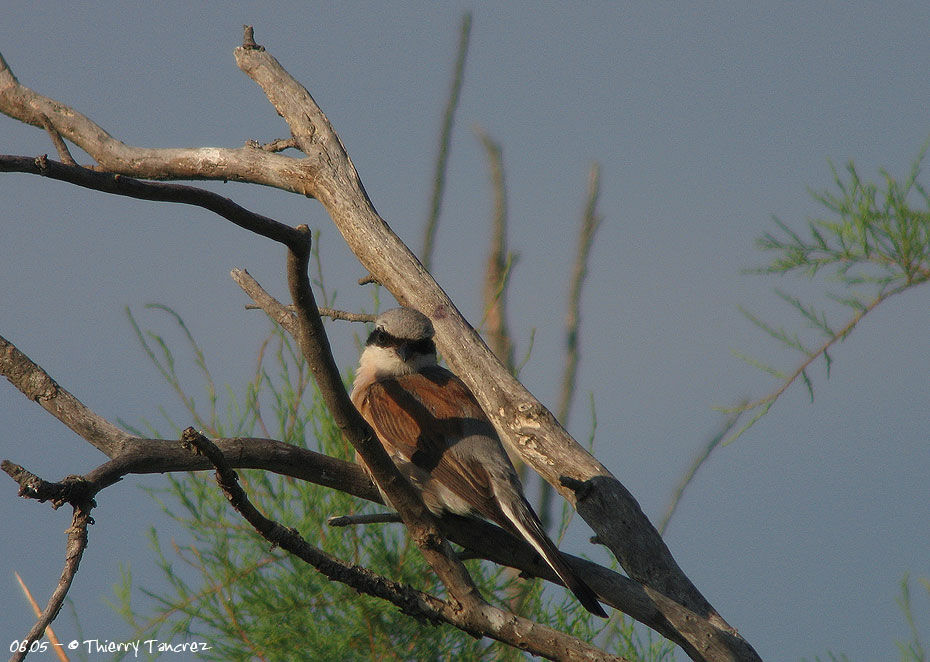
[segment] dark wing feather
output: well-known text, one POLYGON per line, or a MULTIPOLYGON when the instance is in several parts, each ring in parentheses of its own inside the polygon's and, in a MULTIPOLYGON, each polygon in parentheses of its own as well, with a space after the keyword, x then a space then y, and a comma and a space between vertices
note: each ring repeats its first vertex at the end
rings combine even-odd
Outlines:
POLYGON ((516 474, 492 426, 467 387, 449 371, 436 367, 412 374, 374 382, 369 386, 359 409, 372 426, 388 453, 400 467, 406 462, 420 471, 411 480, 418 482, 426 502, 437 482, 466 502, 478 513, 529 542, 589 611, 602 617, 606 615, 595 594, 568 566, 547 534, 524 496, 516 474), (468 452, 458 453, 456 445, 463 442, 469 446, 468 452), (489 473, 489 466, 495 473, 494 480, 489 473), (507 504, 502 510, 501 499, 507 504))
POLYGON ((465 437, 481 437, 483 443, 500 444, 490 423, 466 386, 451 373, 440 367, 426 371, 375 382, 367 389, 363 411, 389 454, 430 473, 433 479, 470 504, 478 513, 506 527, 509 523, 497 505, 487 472, 480 462, 470 462, 458 456, 454 445, 465 437))

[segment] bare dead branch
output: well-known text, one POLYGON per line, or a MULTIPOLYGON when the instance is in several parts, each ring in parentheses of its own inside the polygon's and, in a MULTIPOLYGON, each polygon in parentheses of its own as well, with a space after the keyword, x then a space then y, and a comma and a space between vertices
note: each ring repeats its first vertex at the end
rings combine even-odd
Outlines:
POLYGON ((147 200, 178 203, 201 207, 222 217, 247 230, 286 245, 300 241, 300 237, 292 227, 265 216, 249 211, 227 198, 204 189, 185 185, 147 182, 117 174, 104 173, 73 165, 68 165, 50 160, 45 157, 32 158, 23 156, 0 155, 0 172, 20 172, 39 175, 108 193, 147 200))
MULTIPOLYGON (((443 355, 456 373, 467 382, 506 441, 515 445, 523 458, 552 483, 557 484, 562 471, 569 471, 579 478, 610 473, 560 428, 552 415, 508 373, 416 258, 376 213, 342 144, 332 127, 309 93, 267 52, 241 48, 236 51, 237 63, 265 92, 271 102, 292 128, 292 132, 307 157, 303 162, 316 198, 324 205, 350 247, 370 273, 403 304, 425 312, 432 320, 443 355), (493 382, 495 389, 483 388, 493 382)), ((559 486, 565 496, 574 502, 574 493, 559 486)))
MULTIPOLYGON (((83 497, 72 500, 73 512, 72 523, 67 532, 64 566, 57 585, 43 611, 11 658, 11 662, 24 660, 33 643, 41 639, 50 623, 56 618, 78 570, 88 540, 87 531, 88 525, 94 523, 90 513, 95 504, 92 497, 83 497)), ((4 463, 4 470, 8 469, 8 463, 4 463)), ((47 481, 38 480, 47 485, 47 481)))
POLYGON ((17 495, 26 498, 34 499, 40 502, 51 501, 53 508, 57 509, 66 503, 75 503, 92 499, 95 492, 90 485, 80 476, 69 476, 59 482, 47 482, 21 466, 4 459, 0 464, 0 469, 6 473, 21 486, 17 495))
POLYGON ((435 169, 433 179, 433 188, 430 201, 430 208, 424 230, 423 247, 421 253, 421 261, 426 269, 430 270, 445 184, 448 158, 455 113, 457 108, 464 79, 464 68, 467 56, 472 17, 470 12, 466 12, 462 18, 458 45, 450 92, 444 112, 435 169))
POLYGON ((0 112, 28 124, 45 129, 45 117, 59 135, 80 147, 98 162, 100 170, 146 179, 167 179, 248 181, 307 195, 308 191, 299 160, 278 154, 248 147, 234 149, 210 147, 153 149, 129 146, 114 138, 101 127, 77 111, 21 85, 0 54, 0 112))

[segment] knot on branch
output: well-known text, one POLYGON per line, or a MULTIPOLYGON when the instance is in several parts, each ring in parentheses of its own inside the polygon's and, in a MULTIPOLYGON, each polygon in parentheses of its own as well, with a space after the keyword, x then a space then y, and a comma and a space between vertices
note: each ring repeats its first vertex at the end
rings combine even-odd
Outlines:
POLYGON ((50 501, 56 510, 66 503, 87 509, 93 508, 96 504, 92 498, 96 491, 93 484, 79 475, 70 475, 58 482, 47 481, 18 465, 9 461, 5 460, 0 464, 0 468, 19 484, 18 496, 34 499, 40 502, 50 501))
POLYGON ((590 480, 581 480, 568 476, 560 476, 559 481, 562 486, 572 490, 576 498, 576 502, 582 501, 589 497, 595 488, 590 480))
POLYGON ((214 443, 201 433, 192 427, 188 427, 182 431, 179 441, 182 447, 195 454, 205 456, 219 471, 228 468, 223 453, 214 443))
MULTIPOLYGON (((515 428, 521 432, 525 429, 530 430, 538 430, 543 427, 552 425, 556 423, 554 416, 545 406, 538 402, 523 402, 518 405, 516 409, 517 413, 515 419, 515 428)), ((526 432, 527 436, 532 433, 526 432)))

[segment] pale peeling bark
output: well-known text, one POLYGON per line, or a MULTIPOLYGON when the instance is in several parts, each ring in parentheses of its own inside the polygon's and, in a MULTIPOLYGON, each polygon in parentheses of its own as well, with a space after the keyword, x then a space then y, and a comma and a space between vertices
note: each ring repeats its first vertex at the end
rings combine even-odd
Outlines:
POLYGON ((469 385, 505 442, 573 505, 596 533, 598 541, 612 551, 631 578, 641 584, 679 643, 694 660, 759 660, 754 650, 712 607, 680 569, 658 533, 624 486, 560 426, 554 416, 506 370, 422 265, 375 210, 342 143, 310 94, 263 48, 254 44, 249 36, 235 52, 237 65, 263 89, 267 97, 290 127, 293 141, 306 156, 293 158, 251 145, 237 149, 213 148, 147 149, 125 145, 75 110, 21 86, 0 57, 0 111, 16 119, 55 132, 81 147, 97 161, 101 170, 150 179, 224 179, 268 185, 316 198, 323 205, 360 263, 403 304, 419 309, 432 319, 439 347, 451 368, 469 385))

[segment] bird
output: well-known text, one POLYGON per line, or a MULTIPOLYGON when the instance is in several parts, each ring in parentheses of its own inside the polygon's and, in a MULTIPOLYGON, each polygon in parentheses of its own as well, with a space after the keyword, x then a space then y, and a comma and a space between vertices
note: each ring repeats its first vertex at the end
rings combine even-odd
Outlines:
MULTIPOLYGON (((401 473, 417 490, 429 510, 436 516, 448 512, 458 515, 483 517, 529 543, 588 611, 600 617, 607 617, 594 592, 567 564, 526 498, 519 478, 494 428, 470 390, 455 374, 438 364, 432 324, 428 317, 413 308, 401 307, 387 310, 377 317, 361 354, 350 398, 401 473)), ((362 458, 358 459, 363 468, 370 473, 362 458)))

